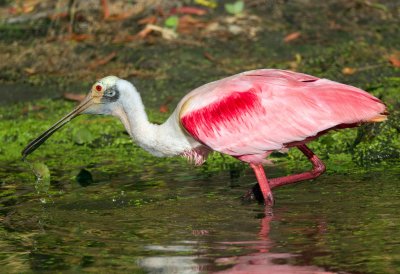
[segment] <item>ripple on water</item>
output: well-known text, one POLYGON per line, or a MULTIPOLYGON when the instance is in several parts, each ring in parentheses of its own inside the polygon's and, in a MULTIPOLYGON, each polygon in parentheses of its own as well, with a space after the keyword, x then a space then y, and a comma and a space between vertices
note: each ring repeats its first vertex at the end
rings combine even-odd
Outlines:
POLYGON ((206 178, 191 181, 168 178, 161 183, 152 183, 151 177, 141 185, 130 176, 121 174, 108 183, 106 179, 96 178, 97 183, 93 185, 68 187, 60 195, 52 195, 52 203, 42 204, 35 195, 24 197, 18 205, 3 208, 0 243, 1 251, 1 260, 5 270, 17 269, 23 272, 72 270, 77 271, 141 271, 153 273, 188 273, 211 272, 232 273, 262 273, 266 271, 282 273, 328 273, 326 270, 371 273, 395 273, 399 270, 400 236, 397 211, 400 205, 398 179, 395 172, 386 171, 378 174, 326 175, 317 180, 281 188, 274 191, 277 202, 272 215, 264 215, 263 207, 257 204, 244 204, 238 199, 255 180, 252 176, 241 177, 234 187, 230 187, 228 174, 222 173, 206 178))

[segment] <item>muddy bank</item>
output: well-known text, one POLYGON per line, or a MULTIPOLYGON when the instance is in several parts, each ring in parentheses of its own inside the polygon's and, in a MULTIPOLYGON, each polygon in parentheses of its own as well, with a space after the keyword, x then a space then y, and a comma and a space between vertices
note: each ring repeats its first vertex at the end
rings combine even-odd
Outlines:
MULTIPOLYGON (((40 91, 36 87, 54 90, 54 95, 64 92, 85 92, 94 80, 107 75, 115 75, 135 81, 149 102, 162 101, 169 95, 179 97, 199 85, 237 72, 258 68, 281 68, 295 70, 355 85, 362 88, 385 77, 398 75, 398 69, 390 63, 391 55, 398 59, 399 5, 396 1, 373 3, 366 1, 326 1, 322 3, 313 1, 271 1, 266 4, 248 0, 240 14, 234 15, 227 12, 222 4, 215 8, 193 4, 196 8, 204 11, 204 15, 173 13, 173 7, 163 7, 162 12, 150 8, 144 13, 138 13, 134 16, 112 20, 104 20, 101 7, 96 4, 91 9, 83 6, 74 13, 73 30, 69 29, 71 22, 69 16, 56 19, 46 18, 30 22, 9 24, 6 20, 21 15, 8 12, 9 6, 2 6, 2 16, 4 20, 0 25, 0 60, 0 82, 33 86, 32 99, 51 92, 40 91), (172 38, 166 38, 161 31, 144 31, 150 24, 177 34, 172 38), (170 15, 177 17, 177 25, 167 28, 170 15)), ((27 15, 46 9, 40 5, 27 15)), ((6 88, 1 93, 13 93, 14 88, 6 88)), ((114 14, 121 14, 121 9, 115 7, 114 14)), ((47 12, 54 11, 48 7, 47 12)))

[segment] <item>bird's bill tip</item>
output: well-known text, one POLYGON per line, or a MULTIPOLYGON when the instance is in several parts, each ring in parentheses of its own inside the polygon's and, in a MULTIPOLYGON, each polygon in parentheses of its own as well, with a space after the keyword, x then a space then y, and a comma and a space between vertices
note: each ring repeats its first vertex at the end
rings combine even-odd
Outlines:
POLYGON ((32 141, 23 149, 21 153, 23 161, 26 157, 34 151, 42 144, 55 132, 71 120, 80 114, 87 109, 93 104, 93 100, 91 95, 89 94, 77 107, 54 124, 47 130, 40 135, 32 141))

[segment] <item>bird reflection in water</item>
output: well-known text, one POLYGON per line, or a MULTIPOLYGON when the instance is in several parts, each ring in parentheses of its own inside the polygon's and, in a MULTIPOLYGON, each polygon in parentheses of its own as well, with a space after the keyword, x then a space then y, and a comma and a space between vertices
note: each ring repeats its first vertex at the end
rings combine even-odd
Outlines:
MULTIPOLYGON (((150 256, 139 260, 138 264, 146 270, 150 272, 165 273, 212 273, 227 274, 231 273, 238 274, 259 274, 270 273, 291 274, 296 273, 303 274, 328 274, 333 273, 316 266, 303 266, 291 264, 297 256, 289 253, 273 253, 269 250, 274 244, 269 238, 270 228, 270 224, 277 217, 272 215, 271 209, 267 208, 260 222, 260 230, 258 234, 259 241, 239 241, 219 242, 215 244, 216 253, 222 249, 232 249, 232 247, 237 247, 243 249, 256 250, 256 252, 244 255, 227 257, 211 258, 214 250, 209 250, 209 242, 206 249, 202 249, 202 243, 198 241, 186 241, 181 243, 181 245, 167 246, 159 246, 153 245, 147 247, 147 250, 169 252, 188 252, 193 253, 198 252, 206 255, 192 256, 150 256), (226 267, 226 269, 220 271, 216 270, 226 267)), ((199 236, 212 234, 206 230, 198 230, 192 234, 199 236)))

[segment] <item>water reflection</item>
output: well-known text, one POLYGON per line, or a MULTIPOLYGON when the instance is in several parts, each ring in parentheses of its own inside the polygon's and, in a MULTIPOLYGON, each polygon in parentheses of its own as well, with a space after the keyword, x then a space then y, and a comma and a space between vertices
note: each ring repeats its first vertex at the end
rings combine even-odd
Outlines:
POLYGON ((0 226, 1 272, 44 272, 70 271, 74 272, 169 273, 329 273, 320 268, 306 265, 317 265, 331 270, 367 273, 399 273, 398 263, 400 229, 397 222, 400 197, 398 170, 391 172, 343 176, 338 175, 321 177, 318 181, 295 185, 277 190, 278 203, 274 208, 274 216, 256 203, 242 204, 239 198, 254 182, 254 178, 249 176, 242 178, 239 186, 227 185, 230 174, 226 173, 203 180, 190 180, 186 177, 197 178, 194 174, 176 168, 175 177, 162 182, 165 171, 161 169, 146 180, 134 175, 123 173, 110 177, 109 173, 102 173, 95 169, 90 170, 95 183, 83 186, 75 181, 77 172, 71 173, 71 180, 52 181, 47 191, 37 191, 34 184, 28 185, 21 184, 11 191, 7 184, 0 185, 4 195, 0 199, 0 226), (51 203, 40 203, 42 197, 52 197, 51 203))
POLYGON ((250 273, 254 274, 275 273, 291 274, 296 273, 303 274, 328 274, 334 272, 328 272, 316 266, 303 266, 293 265, 296 255, 285 253, 274 253, 269 251, 273 244, 269 237, 271 223, 274 219, 271 209, 266 208, 264 217, 260 221, 260 230, 258 234, 259 241, 234 241, 214 243, 210 250, 201 250, 202 241, 191 241, 181 242, 188 245, 174 245, 164 246, 154 245, 146 246, 146 249, 154 251, 161 251, 165 253, 172 252, 172 254, 190 252, 192 255, 195 251, 201 254, 197 256, 151 256, 138 259, 138 264, 150 273, 202 273, 209 272, 223 274, 233 273, 238 274, 246 274, 250 273), (256 252, 244 255, 212 258, 214 257, 209 255, 214 250, 228 250, 234 248, 245 250, 255 250, 256 252), (216 270, 222 268, 224 270, 216 270))
POLYGON ((152 257, 143 258, 138 260, 138 265, 142 267, 150 273, 184 273, 182 274, 191 273, 199 273, 206 270, 208 267, 203 267, 195 261, 199 258, 196 256, 154 256, 152 257))

